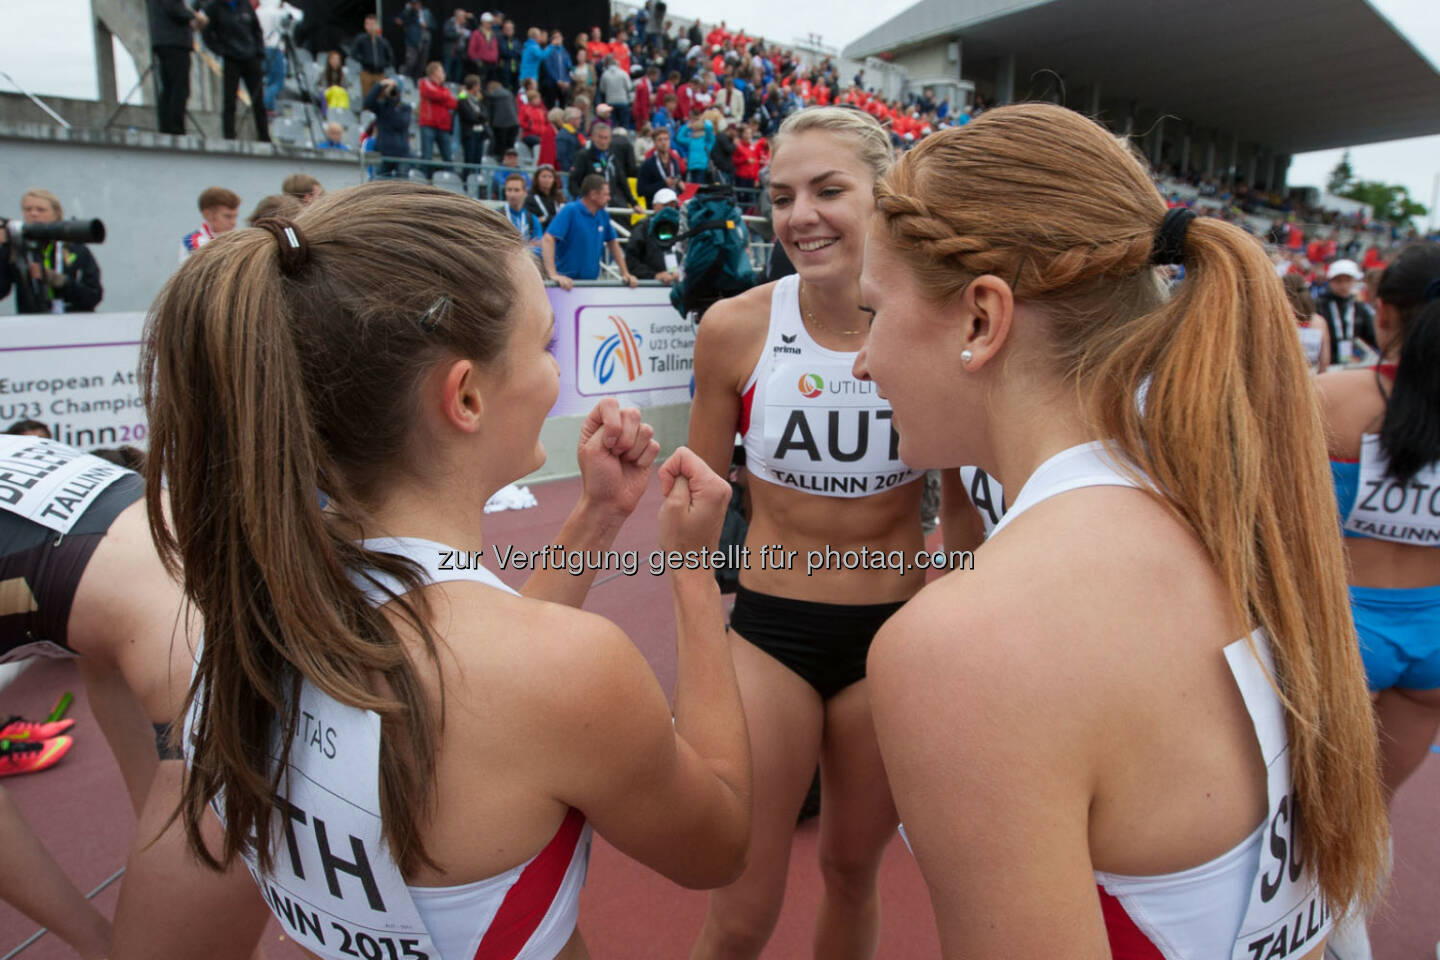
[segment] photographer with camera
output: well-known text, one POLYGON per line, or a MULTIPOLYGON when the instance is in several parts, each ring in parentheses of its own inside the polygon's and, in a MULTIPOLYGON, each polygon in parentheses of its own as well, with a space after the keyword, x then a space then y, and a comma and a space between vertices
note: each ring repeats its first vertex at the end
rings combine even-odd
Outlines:
POLYGON ((100 221, 62 221, 63 212, 58 198, 48 190, 34 188, 23 194, 21 205, 23 221, 0 221, 0 259, 4 260, 0 274, 0 300, 8 295, 13 285, 16 296, 16 313, 24 314, 92 312, 103 298, 100 269, 84 243, 104 241, 104 228, 100 221))
POLYGON ((376 117, 376 144, 383 159, 379 173, 379 177, 391 177, 404 175, 406 165, 399 162, 410 157, 409 133, 414 113, 410 104, 401 99, 398 83, 394 78, 387 77, 381 80, 371 89, 364 102, 364 109, 372 111, 376 117))
POLYGON ((624 247, 626 263, 630 273, 640 279, 653 279, 667 285, 674 282, 678 274, 678 263, 674 247, 679 225, 678 194, 666 186, 657 191, 653 197, 654 213, 633 226, 624 247))

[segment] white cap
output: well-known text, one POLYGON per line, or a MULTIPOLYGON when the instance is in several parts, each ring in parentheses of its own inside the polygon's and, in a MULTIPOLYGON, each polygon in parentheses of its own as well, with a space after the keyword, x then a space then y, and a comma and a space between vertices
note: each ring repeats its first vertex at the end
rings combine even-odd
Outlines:
POLYGON ((1341 259, 1332 263, 1327 270, 1327 280, 1336 278, 1338 276, 1347 276, 1359 279, 1363 274, 1358 265, 1354 261, 1341 259))
POLYGON ((495 18, 492 13, 486 12, 480 16, 481 22, 493 22, 495 18))
POLYGON ((666 203, 677 203, 679 198, 677 194, 672 188, 662 188, 656 192, 653 198, 653 205, 656 207, 666 203))

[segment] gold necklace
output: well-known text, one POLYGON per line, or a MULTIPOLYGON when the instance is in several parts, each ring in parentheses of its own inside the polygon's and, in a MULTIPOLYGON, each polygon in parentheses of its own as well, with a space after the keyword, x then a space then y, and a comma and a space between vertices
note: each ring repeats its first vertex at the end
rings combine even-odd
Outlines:
POLYGON ((826 333, 836 333, 846 335, 854 335, 867 332, 863 329, 834 331, 816 321, 811 311, 806 307, 804 296, 805 290, 803 278, 799 285, 798 301, 805 318, 811 324, 826 333))

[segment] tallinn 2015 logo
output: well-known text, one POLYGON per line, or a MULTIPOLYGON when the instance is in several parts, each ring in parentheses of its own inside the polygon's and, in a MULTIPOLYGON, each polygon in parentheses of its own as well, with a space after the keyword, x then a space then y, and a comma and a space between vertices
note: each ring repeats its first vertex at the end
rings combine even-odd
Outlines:
POLYGON ((622 367, 628 382, 634 382, 643 375, 643 364, 640 349, 644 338, 640 332, 631 328, 619 316, 609 315, 609 319, 616 331, 607 335, 595 335, 600 344, 593 357, 592 370, 598 383, 607 385, 622 367))

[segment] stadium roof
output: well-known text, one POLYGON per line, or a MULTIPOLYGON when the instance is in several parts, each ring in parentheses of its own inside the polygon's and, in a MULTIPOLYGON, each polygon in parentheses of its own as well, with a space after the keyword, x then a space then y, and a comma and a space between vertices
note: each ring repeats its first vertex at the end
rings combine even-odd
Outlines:
POLYGON ((1144 110, 1178 116, 1201 127, 1220 129, 1285 154, 1440 133, 1440 73, 1390 22, 1364 0, 1208 0, 923 0, 851 43, 843 55, 854 60, 959 36, 965 77, 986 76, 987 63, 1015 54, 1015 95, 1023 97, 1033 73, 1046 67, 1066 78, 1071 105, 1078 104, 1082 86, 1098 81, 1105 101, 1136 101, 1144 110))

